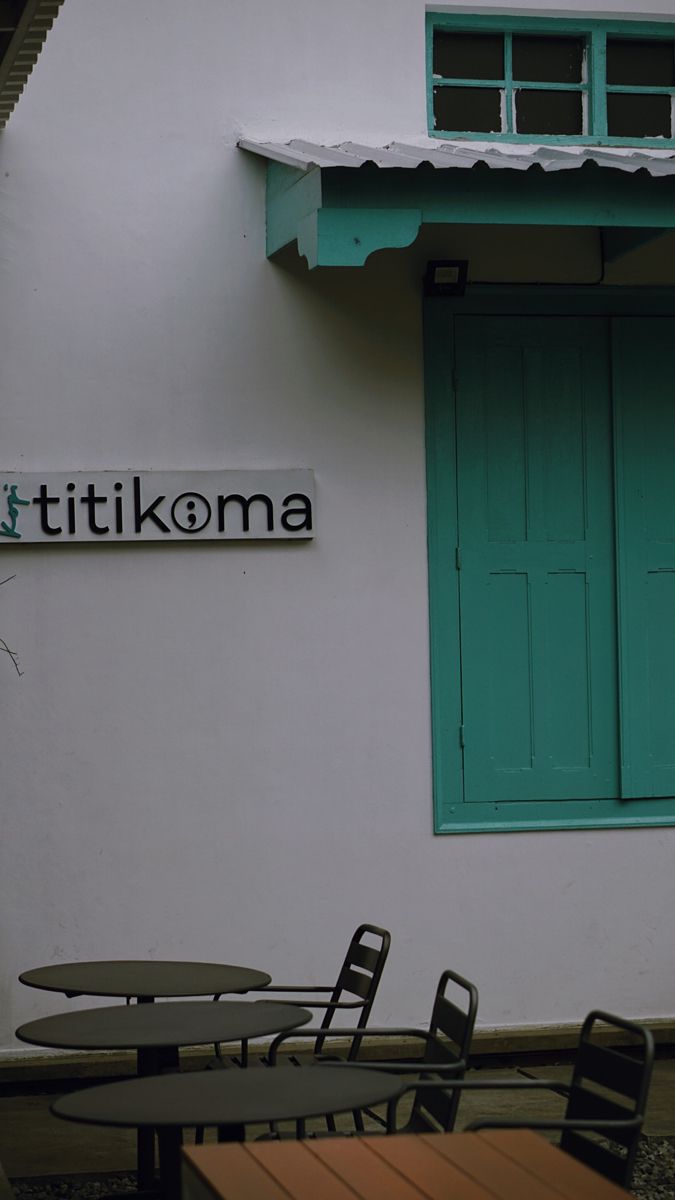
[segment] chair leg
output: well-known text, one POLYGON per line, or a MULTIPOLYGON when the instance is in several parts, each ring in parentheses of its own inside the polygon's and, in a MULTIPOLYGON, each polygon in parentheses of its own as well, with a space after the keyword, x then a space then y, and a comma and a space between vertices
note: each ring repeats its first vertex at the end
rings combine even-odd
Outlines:
POLYGON ((245 1142, 245 1124, 231 1124, 229 1125, 222 1125, 217 1127, 217 1139, 218 1143, 235 1142, 245 1142))

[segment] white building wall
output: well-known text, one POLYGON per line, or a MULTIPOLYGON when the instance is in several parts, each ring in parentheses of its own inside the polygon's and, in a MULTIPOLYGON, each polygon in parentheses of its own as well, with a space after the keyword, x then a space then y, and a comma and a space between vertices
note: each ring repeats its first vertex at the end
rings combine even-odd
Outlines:
MULTIPOLYGON (((394 937, 376 1014, 380 1021, 423 1022, 439 972, 449 965, 476 979, 486 1026, 575 1021, 596 1003, 639 1016, 671 1013, 675 934, 672 922, 674 829, 437 837, 432 835, 420 286, 415 256, 382 255, 363 270, 315 273, 264 258, 264 166, 235 148, 237 137, 386 140, 425 132, 424 5, 416 0, 345 0, 341 3, 201 0, 67 0, 21 101, 0 141, 1 467, 11 469, 312 467, 317 479, 317 534, 313 544, 1 547, 0 634, 20 656, 22 678, 0 654, 3 811, 0 847, 0 1045, 10 1046, 15 1025, 65 1004, 14 982, 22 968, 82 958, 156 956, 241 962, 268 970, 279 980, 329 981, 354 925, 366 919, 389 927, 394 937)), ((674 16, 672 0, 633 1, 631 11, 674 16)))

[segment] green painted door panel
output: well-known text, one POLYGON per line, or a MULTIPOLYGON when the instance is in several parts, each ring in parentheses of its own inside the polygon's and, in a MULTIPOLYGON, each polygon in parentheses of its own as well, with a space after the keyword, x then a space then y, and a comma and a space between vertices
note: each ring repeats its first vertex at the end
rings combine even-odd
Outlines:
POLYGON ((469 803, 596 799, 616 795, 618 755, 614 536, 608 326, 603 318, 456 318, 458 540, 464 781, 464 800, 469 803))
POLYGON ((621 318, 613 323, 613 383, 615 412, 619 628, 620 632, 621 724, 621 795, 625 797, 662 797, 675 795, 675 376, 673 369, 675 318, 621 318))

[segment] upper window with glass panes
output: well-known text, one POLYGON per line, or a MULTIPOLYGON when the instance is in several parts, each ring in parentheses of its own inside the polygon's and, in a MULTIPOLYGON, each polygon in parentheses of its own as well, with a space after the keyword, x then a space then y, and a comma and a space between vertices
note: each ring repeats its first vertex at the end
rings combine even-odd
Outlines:
POLYGON ((429 13, 427 19, 427 50, 429 129, 432 136, 475 139, 622 145, 675 145, 675 25, 651 23, 474 17, 429 13))

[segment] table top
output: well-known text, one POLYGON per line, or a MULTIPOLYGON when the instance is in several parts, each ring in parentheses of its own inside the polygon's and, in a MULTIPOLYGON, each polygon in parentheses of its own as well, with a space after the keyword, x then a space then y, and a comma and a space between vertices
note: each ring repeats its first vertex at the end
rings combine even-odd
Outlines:
POLYGON ((175 1047, 241 1040, 289 1030, 306 1023, 313 1017, 310 1011, 297 1006, 271 1001, 221 1000, 215 1001, 171 1001, 149 1005, 119 1005, 61 1013, 26 1023, 17 1029, 16 1036, 24 1042, 54 1048, 87 1050, 110 1049, 136 1049, 156 1047, 175 1047))
POLYGON ((260 971, 235 965, 204 962, 153 960, 103 960, 50 965, 26 971, 19 976, 20 981, 28 986, 50 991, 62 992, 71 996, 80 995, 152 998, 209 995, 248 991, 253 988, 264 987, 271 982, 271 975, 260 971))
POLYGON ((397 1097, 403 1092, 407 1081, 393 1074, 366 1069, 319 1066, 303 1068, 281 1066, 276 1068, 257 1068, 208 1071, 149 1077, 94 1087, 61 1097, 51 1107, 52 1113, 63 1118, 86 1123, 131 1127, 177 1128, 193 1125, 233 1125, 316 1116, 364 1107, 397 1097))
POLYGON ((278 1200, 281 1195, 290 1200, 382 1200, 382 1196, 398 1200, 511 1200, 517 1196, 530 1200, 628 1200, 630 1194, 528 1130, 486 1130, 479 1133, 461 1133, 338 1138, 201 1146, 184 1148, 183 1200, 201 1200, 207 1193, 218 1200, 278 1200))

